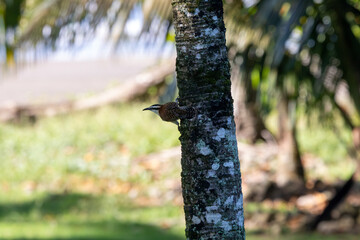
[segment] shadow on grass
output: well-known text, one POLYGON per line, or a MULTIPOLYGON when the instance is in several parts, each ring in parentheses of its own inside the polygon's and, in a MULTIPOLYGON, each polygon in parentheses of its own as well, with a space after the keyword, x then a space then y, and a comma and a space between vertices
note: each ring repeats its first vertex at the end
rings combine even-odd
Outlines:
MULTIPOLYGON (((103 239, 130 240, 184 240, 185 238, 168 230, 162 229, 156 226, 145 224, 132 223, 126 222, 108 221, 106 222, 89 222, 66 224, 60 224, 54 228, 49 225, 44 225, 41 227, 33 226, 29 223, 16 223, 19 225, 17 228, 19 232, 14 234, 10 233, 4 235, 0 233, 0 239, 11 239, 15 240, 20 239, 62 239, 66 240, 75 239, 90 239, 99 240, 103 239)), ((6 227, 11 230, 15 226, 1 226, 6 227)))
POLYGON ((43 215, 54 215, 63 214, 69 211, 75 210, 85 206, 90 207, 97 204, 100 198, 91 195, 83 194, 73 193, 71 194, 50 194, 40 198, 35 199, 31 201, 16 203, 0 203, 0 218, 5 218, 9 217, 14 214, 18 216, 21 215, 28 215, 33 211, 37 211, 43 215))
MULTIPOLYGON (((149 240, 161 239, 176 240, 184 239, 181 232, 174 233, 173 229, 164 229, 155 225, 144 223, 139 223, 133 220, 129 221, 116 219, 116 214, 106 215, 107 212, 122 209, 126 210, 126 214, 132 214, 133 206, 124 205, 120 200, 114 204, 108 205, 104 197, 72 193, 70 194, 52 194, 41 197, 31 201, 19 203, 0 203, 0 239, 107 239, 130 240, 134 239, 149 240)), ((156 221, 155 218, 152 222, 156 221)))

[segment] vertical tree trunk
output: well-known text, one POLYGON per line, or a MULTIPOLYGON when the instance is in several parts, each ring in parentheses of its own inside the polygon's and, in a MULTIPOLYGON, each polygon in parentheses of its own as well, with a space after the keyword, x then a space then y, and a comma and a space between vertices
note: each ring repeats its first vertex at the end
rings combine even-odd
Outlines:
POLYGON ((15 67, 16 62, 15 64, 14 48, 13 47, 6 44, 6 58, 5 63, 6 61, 6 67, 8 71, 11 70, 13 70, 15 67))
POLYGON ((232 70, 232 95, 234 99, 234 112, 236 127, 236 134, 238 139, 246 141, 253 144, 258 140, 265 140, 263 134, 266 129, 265 125, 260 115, 256 98, 257 92, 252 86, 251 73, 255 65, 255 54, 251 52, 252 46, 249 46, 244 52, 244 61, 241 65, 237 64, 237 51, 233 56, 229 56, 232 70))
POLYGON ((221 0, 172 0, 176 38, 177 58, 177 72, 179 92, 179 104, 183 106, 192 106, 197 112, 196 116, 189 120, 182 120, 179 129, 181 133, 180 139, 182 147, 182 184, 186 225, 186 239, 245 239, 243 208, 243 198, 241 188, 240 164, 238 159, 237 144, 235 133, 235 127, 233 115, 233 103, 230 91, 230 80, 229 65, 225 40, 225 29, 223 19, 223 8, 221 0))
POLYGON ((340 50, 339 55, 344 72, 344 76, 349 86, 349 91, 356 108, 358 114, 360 114, 360 72, 359 65, 360 57, 359 53, 360 49, 360 45, 358 40, 351 29, 351 25, 349 23, 346 19, 346 2, 340 1, 334 1, 335 5, 334 10, 335 16, 337 20, 334 25, 335 32, 338 38, 337 44, 340 50))
MULTIPOLYGON (((290 102, 288 98, 284 92, 280 89, 279 103, 278 101, 279 121, 278 120, 279 128, 279 171, 277 174, 277 183, 281 186, 289 185, 294 186, 294 183, 298 184, 297 186, 301 187, 304 183, 305 179, 304 173, 304 169, 302 164, 297 141, 296 136, 296 119, 295 114, 296 108, 294 102, 290 102)), ((294 187, 292 188, 296 193, 296 188, 294 187)))
POLYGON ((246 102, 246 90, 242 82, 239 81, 240 75, 232 79, 233 84, 232 95, 234 99, 234 113, 236 125, 236 133, 237 137, 240 141, 244 141, 248 143, 253 144, 260 140, 265 140, 263 134, 266 129, 263 121, 259 113, 258 108, 256 102, 246 102))
POLYGON ((20 20, 22 7, 25 1, 26 0, 18 0, 16 1, 5 1, 1 3, 5 6, 3 6, 3 15, 5 35, 5 42, 6 60, 5 58, 6 64, 7 69, 11 69, 15 67, 15 57, 14 53, 15 49, 14 47, 16 30, 19 24, 20 20))

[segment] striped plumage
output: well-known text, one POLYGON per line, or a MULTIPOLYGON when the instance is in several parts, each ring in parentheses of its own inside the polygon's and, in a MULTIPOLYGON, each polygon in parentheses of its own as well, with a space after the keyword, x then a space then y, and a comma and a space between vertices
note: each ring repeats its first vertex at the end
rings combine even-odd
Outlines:
POLYGON ((172 122, 177 125, 179 125, 177 120, 182 119, 188 118, 192 118, 195 114, 195 112, 193 108, 189 107, 180 107, 177 102, 168 102, 170 103, 160 104, 155 104, 147 108, 143 109, 143 111, 145 110, 149 110, 159 115, 160 117, 163 121, 172 122))

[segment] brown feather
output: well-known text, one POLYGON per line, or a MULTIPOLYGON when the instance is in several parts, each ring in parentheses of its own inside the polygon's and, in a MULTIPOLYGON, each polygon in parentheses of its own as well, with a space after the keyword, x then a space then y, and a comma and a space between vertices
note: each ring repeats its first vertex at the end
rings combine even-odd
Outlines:
POLYGON ((179 111, 179 107, 177 103, 175 102, 170 102, 161 106, 159 110, 159 115, 163 121, 170 121, 170 122, 178 120, 180 118, 179 111))
POLYGON ((177 102, 170 102, 161 106, 159 110, 159 115, 163 121, 168 121, 172 122, 177 120, 180 119, 190 118, 194 117, 195 113, 194 109, 190 107, 180 107, 177 102))

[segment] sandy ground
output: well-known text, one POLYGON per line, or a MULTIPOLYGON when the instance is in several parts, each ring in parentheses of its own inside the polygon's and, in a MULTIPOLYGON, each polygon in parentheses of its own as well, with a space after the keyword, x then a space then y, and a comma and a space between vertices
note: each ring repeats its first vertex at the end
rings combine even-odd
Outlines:
POLYGON ((145 70, 153 65, 157 62, 155 58, 140 58, 135 57, 131 58, 121 58, 91 61, 57 62, 48 62, 38 63, 24 68, 6 76, 0 80, 0 106, 13 103, 23 104, 51 102, 56 102, 71 99, 88 94, 99 92, 114 85, 122 82, 131 80, 131 77, 145 70))

